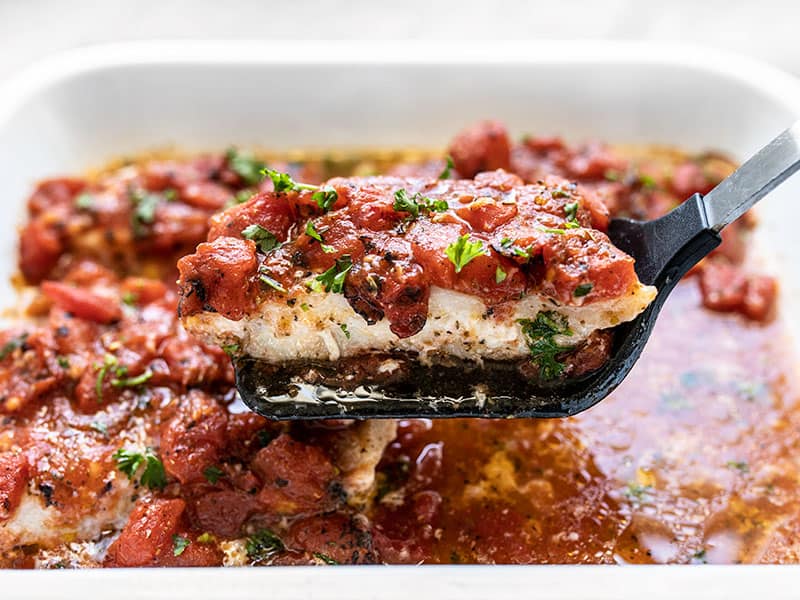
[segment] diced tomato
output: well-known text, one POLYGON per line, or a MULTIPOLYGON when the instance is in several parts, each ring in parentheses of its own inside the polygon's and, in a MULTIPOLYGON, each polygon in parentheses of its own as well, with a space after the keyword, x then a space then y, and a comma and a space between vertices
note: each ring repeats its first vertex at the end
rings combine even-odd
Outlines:
POLYGON ((42 293, 52 300, 57 306, 79 318, 104 324, 111 323, 120 319, 122 315, 120 306, 117 300, 97 294, 89 290, 71 286, 60 282, 52 281, 44 281, 41 285, 42 293))
POLYGON ((26 280, 32 283, 38 283, 43 279, 48 276, 57 263, 59 258, 64 250, 63 240, 57 228, 50 226, 40 219, 34 219, 23 229, 20 235, 19 258, 19 266, 26 280))
POLYGON ((218 238, 225 236, 230 237, 242 237, 242 231, 252 225, 259 225, 274 235, 278 241, 285 241, 289 231, 295 221, 295 213, 286 194, 275 194, 271 192, 264 192, 256 195, 246 202, 227 210, 212 217, 208 240, 212 242, 218 238))
POLYGON ((181 518, 185 509, 185 502, 180 499, 144 499, 138 501, 120 535, 109 548, 104 565, 110 567, 163 566, 173 554, 173 535, 177 534, 181 518))
POLYGON ((122 281, 120 289, 121 293, 121 297, 125 298, 129 294, 136 305, 144 305, 163 298, 167 292, 167 288, 165 284, 159 280, 140 277, 129 277, 122 281))
POLYGON ((176 415, 163 426, 161 434, 161 455, 166 472, 183 483, 204 480, 203 471, 218 460, 221 450, 225 445, 225 435, 227 416, 224 408, 219 405, 215 399, 198 390, 192 390, 179 407, 176 415))
POLYGON ((738 312, 753 320, 764 321, 772 314, 777 295, 777 283, 774 278, 766 276, 748 276, 738 267, 721 260, 706 260, 702 265, 699 280, 704 306, 712 310, 723 312, 738 312))
POLYGON ((372 537, 367 520, 338 513, 318 516, 297 520, 291 526, 284 540, 286 546, 294 550, 301 550, 323 556, 340 564, 372 564, 377 562, 378 558, 373 548, 372 537))
POLYGON ((210 308, 231 319, 238 320, 250 311, 254 304, 257 288, 255 282, 258 266, 255 244, 251 241, 232 237, 220 237, 209 243, 199 244, 196 253, 182 258, 178 263, 178 268, 181 275, 179 282, 181 296, 180 311, 181 316, 188 316, 210 308))
POLYGON ((194 511, 196 515, 197 525, 204 531, 226 538, 234 538, 240 536, 242 532, 242 527, 248 517, 258 509, 259 503, 254 495, 238 490, 221 490, 208 492, 201 495, 194 501, 194 511))
POLYGON ((232 197, 229 189, 217 183, 206 181, 189 183, 180 189, 180 197, 183 202, 195 207, 207 210, 217 210, 223 208, 232 197))
POLYGON ((28 479, 28 464, 24 455, 5 452, 0 454, 0 524, 11 517, 17 509, 25 490, 28 479))
POLYGON ((295 441, 289 435, 283 434, 257 453, 252 462, 251 467, 264 484, 257 498, 267 509, 280 515, 294 515, 311 514, 328 510, 334 507, 341 498, 336 498, 334 486, 336 471, 330 459, 321 449, 295 441))
POLYGON ((510 168, 510 142, 507 131, 504 125, 496 121, 484 121, 457 134, 447 151, 452 158, 456 169, 461 176, 472 179, 478 172, 510 168))

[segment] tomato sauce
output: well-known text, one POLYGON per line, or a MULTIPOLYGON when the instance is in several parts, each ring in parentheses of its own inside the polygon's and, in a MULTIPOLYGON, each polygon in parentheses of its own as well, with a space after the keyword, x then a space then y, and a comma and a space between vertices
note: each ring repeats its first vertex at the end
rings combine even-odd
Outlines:
MULTIPOLYGON (((20 269, 29 283, 38 286, 26 321, 0 333, 0 566, 22 568, 379 563, 787 563, 800 561, 800 474, 796 463, 800 442, 799 397, 782 321, 774 309, 776 281, 743 268, 750 218, 731 228, 721 249, 675 289, 641 361, 617 392, 589 412, 567 420, 407 420, 370 439, 375 424, 340 421, 280 425, 244 411, 233 390, 232 372, 225 352, 194 340, 178 325, 175 260, 208 236, 223 238, 242 224, 212 216, 225 206, 252 206, 243 201, 273 185, 257 176, 261 161, 233 151, 224 155, 140 162, 93 177, 52 179, 39 185, 29 200, 29 220, 20 237, 20 269)), ((551 174, 577 182, 601 197, 612 214, 655 217, 695 191, 705 192, 733 168, 724 157, 648 149, 644 153, 594 143, 572 146, 557 139, 529 138, 513 144, 501 123, 482 123, 457 136, 450 148, 455 176, 472 177, 480 170, 503 168, 533 183, 551 174)), ((310 184, 362 172, 376 160, 332 162, 314 158, 300 162, 269 161, 271 166, 310 184)), ((398 177, 436 177, 445 167, 444 159, 380 162, 381 170, 398 177)), ((584 216, 594 224, 603 212, 584 216)))

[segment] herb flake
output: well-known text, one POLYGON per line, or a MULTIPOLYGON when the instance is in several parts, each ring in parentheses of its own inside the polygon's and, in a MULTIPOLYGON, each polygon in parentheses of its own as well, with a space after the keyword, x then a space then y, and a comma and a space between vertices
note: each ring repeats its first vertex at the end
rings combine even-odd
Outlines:
POLYGON ((479 256, 488 254, 485 248, 482 241, 470 241, 468 233, 459 237, 457 241, 452 243, 446 248, 445 253, 449 260, 454 264, 456 273, 460 273, 463 268, 470 262, 479 256))
POLYGON ((566 317, 553 311, 540 311, 534 319, 520 319, 519 321, 529 349, 532 361, 539 366, 539 379, 544 380, 551 380, 560 376, 564 371, 565 365, 557 359, 559 355, 572 349, 574 346, 562 346, 555 341, 555 336, 569 336, 573 334, 569 327, 566 317))
POLYGON ((439 180, 445 180, 450 178, 452 169, 454 168, 454 162, 452 156, 447 155, 445 161, 446 159, 446 165, 438 177, 439 180))
POLYGON ((264 227, 258 224, 251 224, 240 232, 243 238, 253 241, 261 252, 265 254, 279 246, 280 244, 275 235, 264 227))
POLYGON ((181 555, 192 542, 187 538, 177 534, 172 535, 173 547, 173 555, 176 557, 181 555))
MULTIPOLYGON (((341 293, 343 292, 345 280, 348 273, 352 268, 352 261, 349 255, 345 255, 340 258, 336 259, 335 264, 330 268, 321 274, 315 277, 314 281, 318 282, 325 292, 341 293)), ((316 287, 312 285, 312 290, 316 287)))

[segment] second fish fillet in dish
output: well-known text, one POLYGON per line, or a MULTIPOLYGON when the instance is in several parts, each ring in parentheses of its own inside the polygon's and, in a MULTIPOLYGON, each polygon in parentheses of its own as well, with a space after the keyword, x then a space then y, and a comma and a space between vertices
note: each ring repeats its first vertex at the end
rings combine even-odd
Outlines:
POLYGON ((632 258, 613 246, 604 232, 608 223, 608 210, 594 193, 557 176, 528 185, 515 175, 499 170, 477 174, 474 179, 379 177, 334 178, 319 187, 297 183, 286 174, 270 171, 274 191, 262 192, 214 217, 207 242, 179 262, 180 314, 186 328, 203 340, 221 345, 233 355, 253 356, 277 371, 310 383, 324 383, 352 389, 363 384, 400 383, 421 368, 465 367, 472 372, 500 368, 522 380, 540 384, 578 377, 601 367, 608 358, 616 325, 634 318, 650 304, 657 290, 638 281, 632 258))

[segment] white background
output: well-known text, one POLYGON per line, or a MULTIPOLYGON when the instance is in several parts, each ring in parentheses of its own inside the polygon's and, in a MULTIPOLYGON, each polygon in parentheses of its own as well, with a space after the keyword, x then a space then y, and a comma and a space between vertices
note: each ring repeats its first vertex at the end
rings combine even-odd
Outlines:
POLYGON ((502 0, 354 0, 308 0, 282 1, 232 0, 0 0, 0 82, 30 62, 59 50, 105 42, 156 39, 514 39, 620 39, 698 42, 759 57, 800 76, 800 0, 554 0, 540 1, 502 0))

